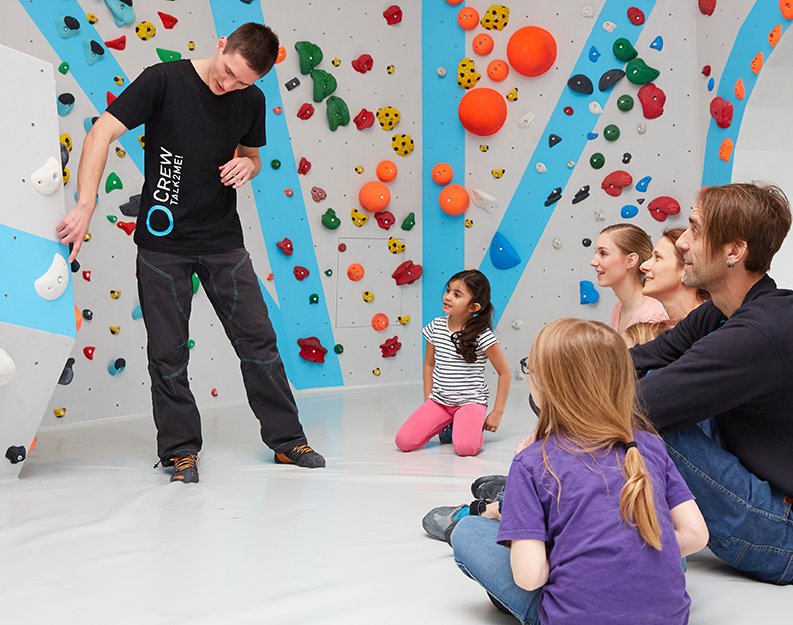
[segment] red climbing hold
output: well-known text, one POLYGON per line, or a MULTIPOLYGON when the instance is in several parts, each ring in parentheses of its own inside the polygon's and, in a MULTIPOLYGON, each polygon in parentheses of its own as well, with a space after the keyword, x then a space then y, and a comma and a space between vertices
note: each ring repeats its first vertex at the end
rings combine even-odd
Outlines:
POLYGON ((314 113, 315 109, 311 103, 304 103, 300 108, 297 113, 297 117, 302 120, 306 120, 312 117, 314 113))
POLYGON ((288 238, 284 238, 284 239, 276 243, 276 245, 286 256, 290 256, 293 254, 294 250, 292 241, 288 238))
POLYGON ((412 260, 407 260, 400 264, 394 271, 391 276, 395 281, 397 285, 412 284, 420 278, 423 272, 422 266, 414 264, 412 260))
POLYGON ((96 348, 93 346, 87 346, 83 348, 83 352, 86 358, 90 360, 93 360, 94 354, 96 348))
POLYGON ((385 230, 389 230, 391 226, 395 224, 395 216, 390 211, 384 210, 385 211, 378 212, 374 214, 376 220, 380 228, 385 230))
POLYGON ((316 187, 312 187, 311 192, 312 199, 316 204, 327 198, 326 192, 322 188, 316 187))
POLYGON ((111 106, 112 102, 118 97, 109 91, 107 92, 106 93, 106 102, 107 106, 111 106))
POLYGON ((299 356, 305 360, 316 363, 324 364, 325 354, 327 353, 327 349, 323 347, 320 341, 317 337, 311 336, 312 337, 298 339, 297 342, 300 348, 299 356))
POLYGON ((632 177, 628 172, 621 170, 616 170, 607 175, 602 182, 601 187, 605 192, 611 196, 616 197, 620 196, 623 188, 632 184, 632 177))
POLYGON ((627 9, 627 15, 629 20, 632 25, 639 26, 645 23, 645 14, 639 8, 635 7, 631 7, 627 9))
POLYGON ((115 39, 104 42, 107 47, 118 50, 124 50, 126 46, 126 37, 127 36, 123 35, 115 39))
POLYGON ((575 110, 571 107, 569 106, 565 106, 563 110, 566 115, 571 116, 573 115, 574 111, 575 110))
POLYGON ((353 120, 358 130, 363 130, 370 127, 374 124, 375 117, 373 113, 364 108, 362 108, 360 112, 355 116, 353 120))
POLYGON ((388 25, 394 25, 400 23, 402 20, 402 9, 397 5, 391 5, 383 12, 383 16, 385 19, 388 25))
POLYGON ((211 395, 212 397, 216 397, 218 396, 218 392, 217 388, 212 388, 211 391, 211 395))
POLYGON ((711 115, 719 128, 728 128, 731 124, 733 116, 733 106, 730 102, 719 96, 717 96, 711 101, 709 109, 711 115))
POLYGON ((136 227, 136 222, 131 222, 117 221, 116 226, 124 231, 127 235, 131 235, 135 231, 136 227))
POLYGON ((641 103, 644 117, 647 119, 654 119, 662 115, 664 111, 664 105, 666 100, 666 96, 663 90, 658 87, 653 83, 648 83, 640 88, 637 95, 641 103))
POLYGON ((300 162, 299 160, 298 171, 297 169, 298 174, 303 175, 307 174, 310 170, 312 165, 310 161, 308 161, 305 157, 301 157, 300 162))
POLYGON ((295 266, 293 270, 293 274, 298 281, 304 280, 309 274, 309 270, 302 266, 295 266))
POLYGON ((352 67, 356 71, 360 73, 365 73, 371 70, 373 66, 373 58, 368 54, 362 54, 356 59, 351 62, 352 67))
POLYGON ((708 65, 703 66, 701 72, 703 76, 708 77, 711 75, 711 67, 708 63, 708 65))
POLYGON ((706 16, 711 16, 715 10, 716 4, 716 0, 698 0, 699 9, 702 14, 706 16))
POLYGON ((86 270, 82 271, 83 280, 90 282, 91 280, 91 270, 86 270))
POLYGON ((172 29, 178 22, 177 18, 169 14, 162 12, 157 12, 161 20, 165 29, 172 29))
POLYGON ((658 221, 662 222, 666 220, 667 216, 672 215, 677 215, 680 211, 680 205, 674 198, 667 196, 660 196, 650 201, 648 208, 651 216, 658 221))
POLYGON ((394 336, 394 337, 387 339, 384 343, 379 346, 381 350, 382 358, 395 357, 397 353, 403 345, 398 341, 398 336, 394 336))

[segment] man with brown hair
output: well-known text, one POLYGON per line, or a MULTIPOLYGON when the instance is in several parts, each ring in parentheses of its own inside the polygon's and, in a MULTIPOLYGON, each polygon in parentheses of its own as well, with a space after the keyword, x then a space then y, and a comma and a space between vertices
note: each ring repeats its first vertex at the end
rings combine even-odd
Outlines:
POLYGON ((110 144, 125 132, 145 123, 146 140, 144 182, 134 239, 138 247, 137 272, 140 301, 148 337, 147 351, 152 385, 153 414, 158 433, 158 455, 163 466, 175 466, 171 481, 198 482, 197 458, 202 444, 200 418, 187 375, 189 322, 192 300, 192 275, 196 272, 241 362, 241 369, 250 405, 261 425, 262 440, 274 450, 276 462, 311 468, 325 467, 325 459, 308 445, 276 345, 276 339, 249 254, 245 248, 236 203, 236 190, 260 173, 259 147, 265 145, 265 97, 254 83, 273 67, 280 46, 276 35, 266 26, 249 22, 217 41, 215 54, 210 58, 162 63, 146 68, 97 120, 85 140, 79 168, 77 203, 56 229, 63 244, 73 244, 70 262, 76 258, 95 208, 95 200, 110 144))
POLYGON ((630 350, 640 377, 639 390, 649 418, 663 434, 671 456, 690 487, 709 527, 711 552, 737 569, 760 580, 778 584, 793 583, 793 324, 793 291, 779 289, 766 272, 791 226, 790 204, 782 191, 773 185, 733 184, 702 189, 689 218, 689 227, 675 243, 684 255, 686 285, 707 290, 713 299, 698 307, 672 329, 650 342, 630 350))

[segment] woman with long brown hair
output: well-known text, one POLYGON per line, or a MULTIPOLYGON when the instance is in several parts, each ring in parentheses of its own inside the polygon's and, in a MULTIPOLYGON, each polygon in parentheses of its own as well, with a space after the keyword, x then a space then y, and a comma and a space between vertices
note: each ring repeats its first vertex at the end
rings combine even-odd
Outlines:
POLYGON ((538 415, 537 430, 519 446, 508 477, 500 523, 481 516, 466 516, 458 522, 450 537, 461 570, 484 586, 494 603, 524 623, 548 625, 587 623, 598 625, 616 622, 673 625, 687 624, 690 604, 680 558, 705 547, 708 532, 691 493, 666 452, 662 439, 654 433, 641 415, 636 401, 634 368, 622 338, 604 323, 574 319, 562 319, 549 323, 538 336, 524 365, 530 376, 530 402, 538 415))

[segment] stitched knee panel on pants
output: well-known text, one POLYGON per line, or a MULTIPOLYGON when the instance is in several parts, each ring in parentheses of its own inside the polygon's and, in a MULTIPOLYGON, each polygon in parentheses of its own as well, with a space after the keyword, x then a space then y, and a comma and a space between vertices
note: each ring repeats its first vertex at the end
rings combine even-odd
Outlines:
POLYGON ((708 546, 715 555, 730 564, 738 570, 744 572, 764 581, 777 584, 786 584, 791 582, 791 562, 793 562, 793 551, 768 545, 754 544, 746 540, 733 536, 725 539, 709 542, 708 546))

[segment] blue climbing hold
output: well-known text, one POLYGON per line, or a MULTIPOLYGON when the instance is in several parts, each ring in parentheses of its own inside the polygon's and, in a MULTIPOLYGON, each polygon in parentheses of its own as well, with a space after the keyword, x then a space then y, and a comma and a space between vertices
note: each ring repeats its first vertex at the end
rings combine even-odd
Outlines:
POLYGON ((646 192, 649 184, 652 179, 652 176, 645 176, 638 181, 635 186, 636 191, 641 192, 646 192))
POLYGON ((651 43, 649 48, 654 49, 660 51, 663 49, 664 44, 662 36, 658 35, 651 43))
POLYGON ((595 61, 596 63, 601 55, 601 54, 595 46, 592 46, 589 51, 588 56, 589 60, 594 63, 595 61))
POLYGON ((592 132, 588 132, 586 136, 587 140, 593 140, 599 137, 598 133, 592 132))
POLYGON ((599 294, 590 280, 583 280, 579 282, 580 302, 581 305, 595 304, 599 299, 599 294))
POLYGON ((131 314, 132 319, 135 320, 142 319, 143 316, 141 306, 138 304, 133 310, 131 314))
POLYGON ((97 62, 104 58, 105 51, 101 44, 94 40, 85 39, 83 42, 83 46, 85 58, 88 65, 91 66, 97 62))
POLYGON ((638 207, 634 205, 624 205, 621 210, 621 217, 624 219, 629 219, 635 217, 638 213, 638 207))
POLYGON ((84 127, 86 134, 89 133, 94 124, 98 118, 99 117, 86 117, 84 120, 84 127))
POLYGON ((77 36, 80 31, 80 23, 76 18, 67 15, 58 17, 55 21, 56 31, 61 39, 66 39, 77 36))
POLYGON ((126 362, 124 358, 119 358, 112 362, 108 366, 108 373, 112 376, 114 376, 121 373, 125 370, 126 362))
POLYGON ((500 232, 496 232, 490 244, 490 256, 493 266, 498 269, 504 270, 512 268, 520 264, 521 260, 517 252, 510 242, 500 232))
POLYGON ((713 77, 711 77, 708 82, 707 84, 707 88, 709 92, 713 91, 713 89, 715 85, 715 81, 713 77))
POLYGON ((132 0, 105 0, 105 4, 114 16, 115 26, 120 27, 134 23, 135 17, 132 0))
POLYGON ((75 101, 75 97, 70 93, 63 93, 58 96, 57 101, 57 112, 58 116, 63 117, 69 114, 72 110, 74 106, 75 101))

